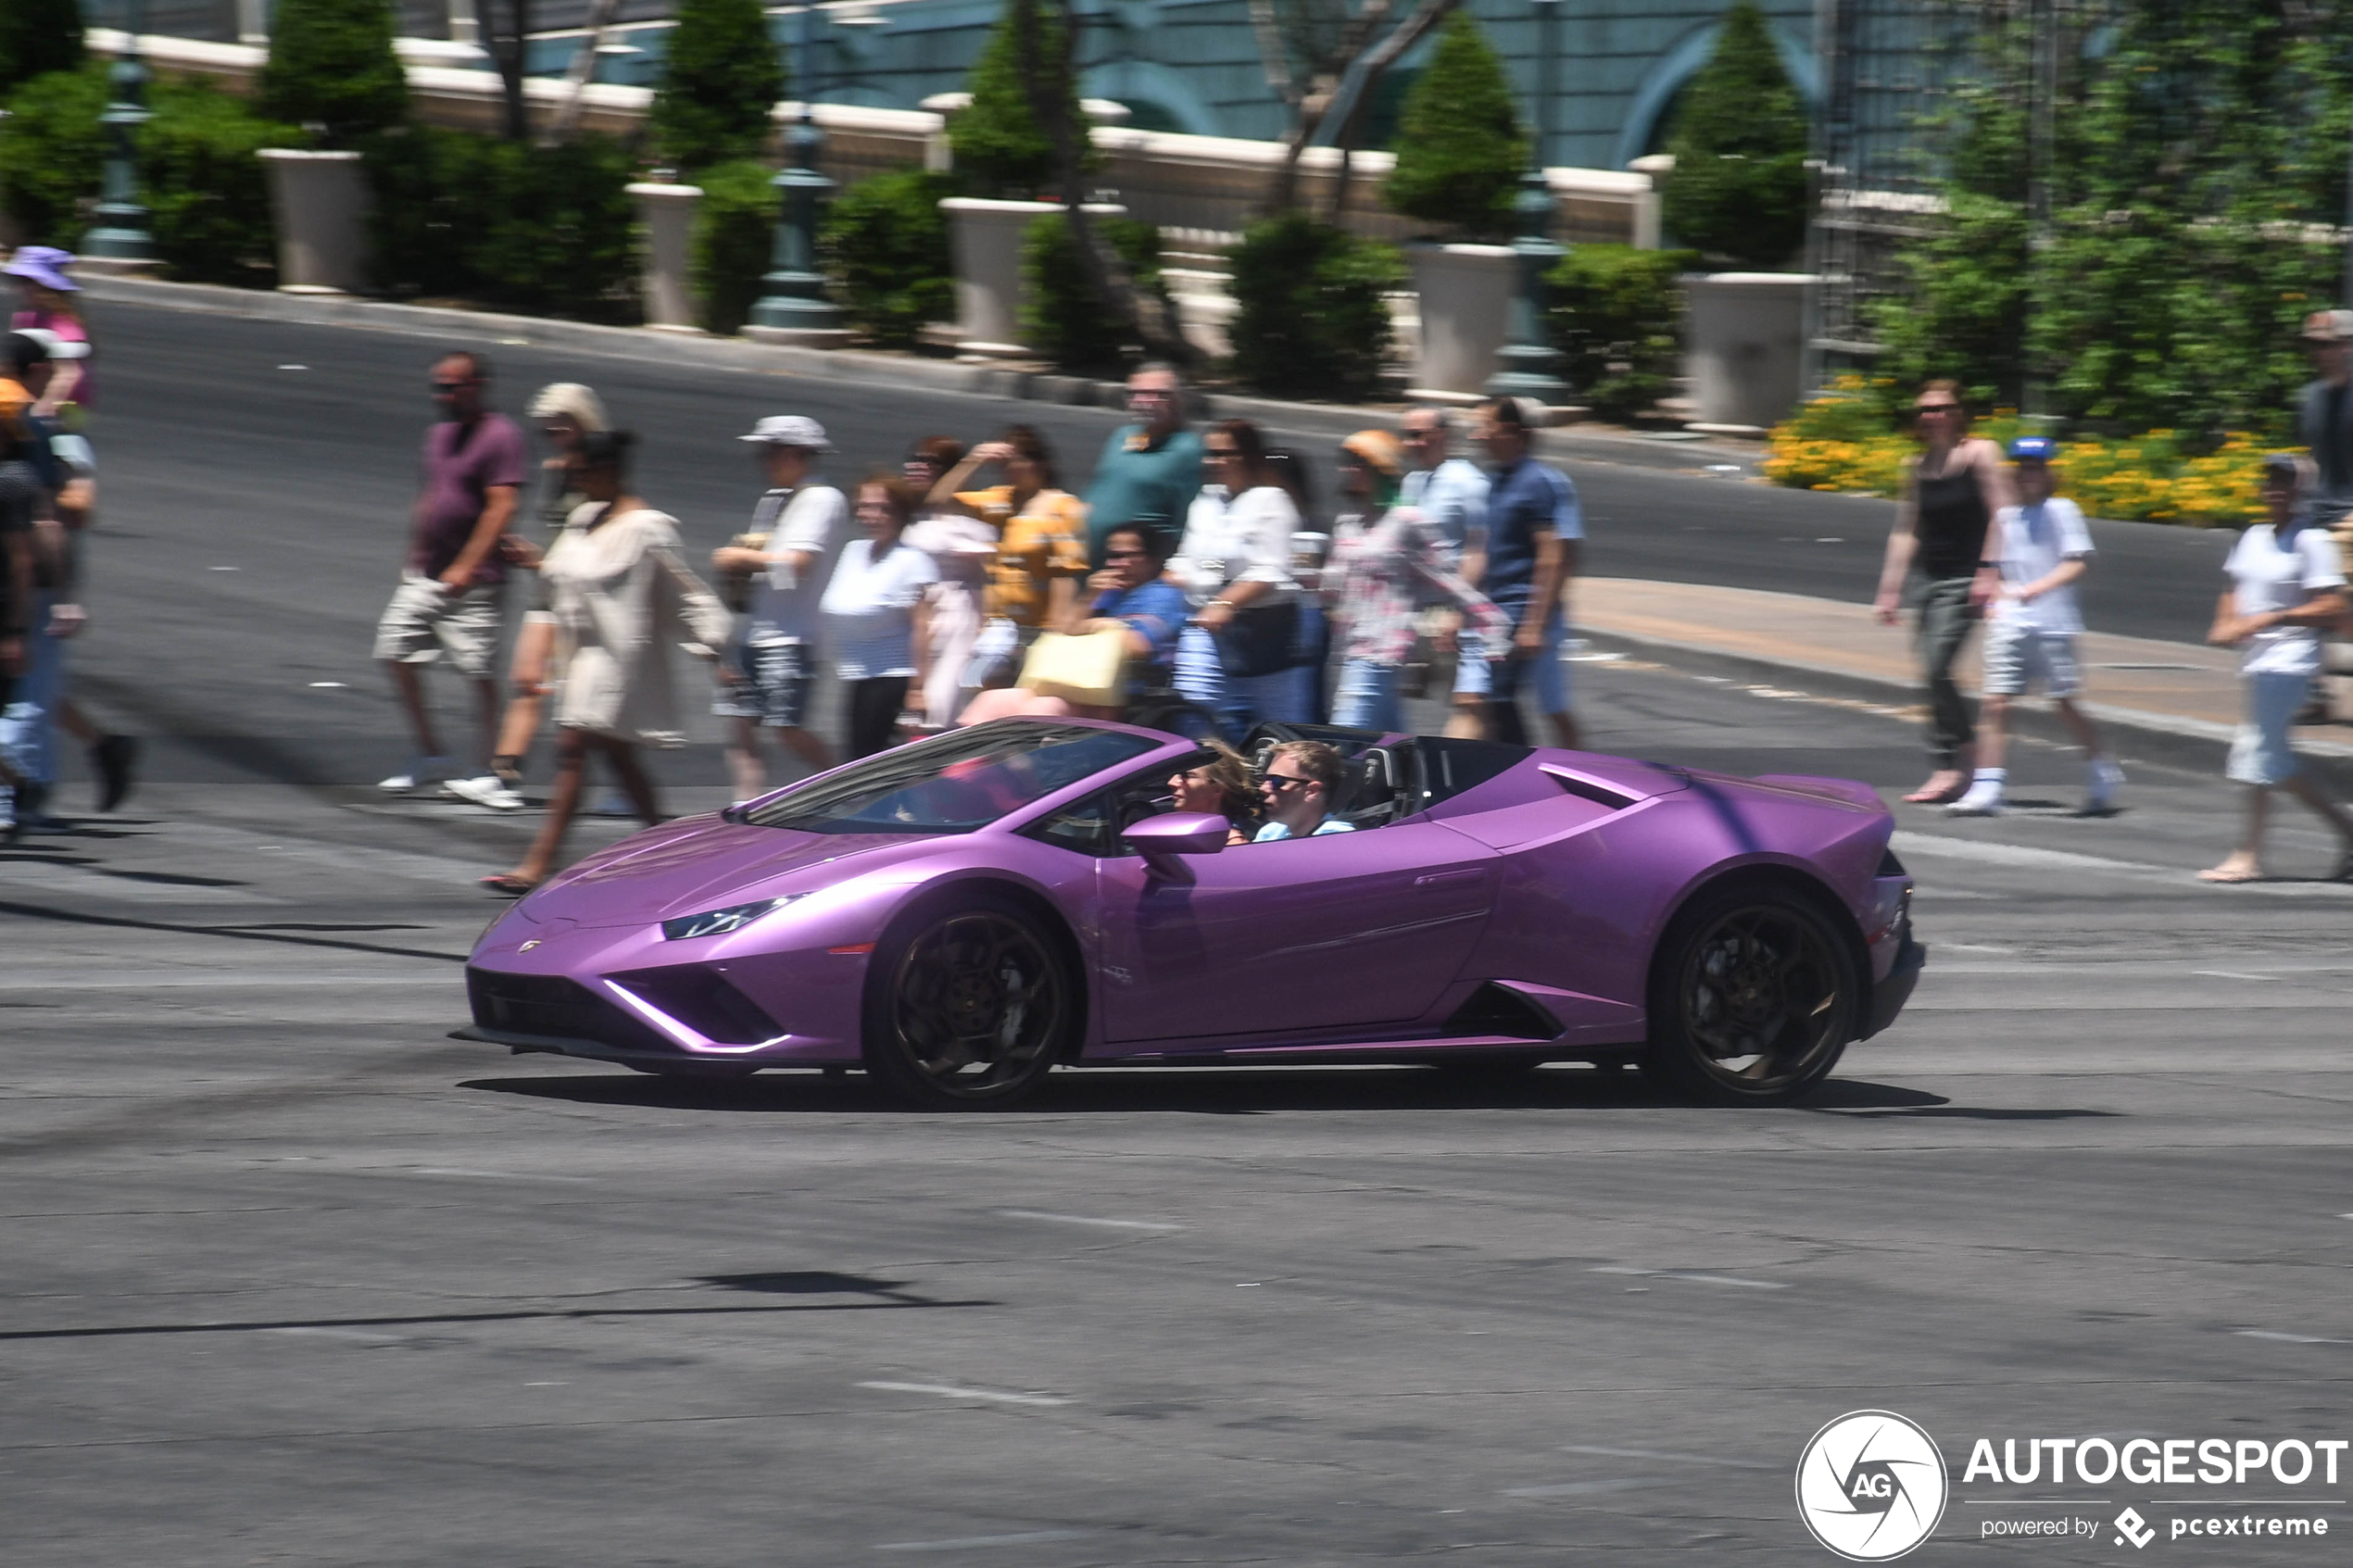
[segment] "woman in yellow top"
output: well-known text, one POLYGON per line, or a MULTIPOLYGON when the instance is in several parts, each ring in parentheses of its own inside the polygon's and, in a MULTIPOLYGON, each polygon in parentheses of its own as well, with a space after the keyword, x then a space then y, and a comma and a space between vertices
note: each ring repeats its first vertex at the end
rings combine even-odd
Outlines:
POLYGON ((928 500, 933 508, 961 510, 1000 528, 999 543, 983 597, 984 624, 962 683, 968 689, 1010 685, 1018 673, 1025 651, 1041 631, 1067 631, 1079 615, 1078 587, 1088 572, 1085 503, 1059 487, 1051 452, 1035 428, 1014 424, 996 442, 979 444, 936 484, 928 500), (1000 464, 1005 483, 984 488, 965 489, 979 469, 1000 464))

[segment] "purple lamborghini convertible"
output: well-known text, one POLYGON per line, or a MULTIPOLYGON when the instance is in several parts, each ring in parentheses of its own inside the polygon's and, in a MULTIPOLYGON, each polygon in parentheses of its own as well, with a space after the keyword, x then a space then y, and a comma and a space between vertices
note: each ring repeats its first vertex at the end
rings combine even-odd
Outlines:
POLYGON ((1684 1093, 1720 1102, 1770 1104, 1799 1094, 1829 1074, 1847 1044, 1883 1030, 1908 997, 1925 956, 1909 933, 1910 879, 1889 850, 1892 815, 1864 784, 1810 777, 1741 778, 1578 752, 1300 726, 1264 726, 1252 738, 1260 755, 1281 738, 1328 740, 1349 759, 1340 812, 1356 832, 1228 847, 1223 818, 1171 814, 1169 780, 1207 759, 1195 743, 1117 723, 1006 719, 891 749, 717 814, 677 821, 595 854, 519 902, 480 938, 467 971, 474 1024, 461 1037, 682 1075, 736 1075, 766 1067, 862 1067, 905 1096, 935 1105, 1006 1104, 1036 1086, 1055 1065, 1385 1060, 1501 1071, 1562 1059, 1628 1064, 1684 1093))

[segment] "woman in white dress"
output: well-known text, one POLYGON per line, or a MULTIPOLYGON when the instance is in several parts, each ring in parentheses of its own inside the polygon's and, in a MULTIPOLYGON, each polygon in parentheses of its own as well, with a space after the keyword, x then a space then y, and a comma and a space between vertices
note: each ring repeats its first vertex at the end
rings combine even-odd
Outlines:
POLYGON ((1305 722, 1312 713, 1314 671, 1296 662, 1300 591, 1290 569, 1292 536, 1301 527, 1300 510, 1271 470, 1261 432, 1248 420, 1233 419, 1213 425, 1204 434, 1204 483, 1190 508, 1179 552, 1167 568, 1196 608, 1193 621, 1178 640, 1175 684, 1184 696, 1215 713, 1222 733, 1237 744, 1257 721, 1305 722))
POLYGON ((966 696, 961 682, 982 627, 981 608, 990 569, 998 555, 1000 529, 986 519, 957 509, 931 506, 928 498, 940 481, 962 464, 966 449, 951 437, 937 436, 919 442, 903 465, 904 477, 925 501, 918 519, 905 530, 905 542, 930 556, 938 575, 925 600, 929 656, 916 693, 925 732, 950 727, 966 696))
POLYGON ((730 630, 730 616, 711 591, 682 561, 676 520, 648 507, 628 488, 629 433, 607 431, 584 435, 574 455, 574 483, 585 500, 545 554, 524 546, 522 561, 542 572, 557 627, 556 680, 557 773, 540 832, 515 871, 481 879, 484 886, 510 897, 530 891, 547 877, 578 807, 585 759, 592 751, 603 757, 640 817, 650 826, 660 820, 653 787, 635 754, 640 744, 673 749, 683 743, 671 682, 668 646, 674 642, 713 662, 730 630))

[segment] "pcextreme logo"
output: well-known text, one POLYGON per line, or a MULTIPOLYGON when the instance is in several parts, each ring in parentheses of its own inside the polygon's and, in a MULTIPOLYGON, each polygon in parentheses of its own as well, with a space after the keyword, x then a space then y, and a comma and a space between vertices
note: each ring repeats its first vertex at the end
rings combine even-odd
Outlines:
POLYGON ((1886 1562, 1910 1551, 1933 1533, 1944 1511, 1948 1494, 1946 1470, 1940 1451, 1927 1431, 1904 1416, 1884 1411, 1859 1411, 1843 1415, 1823 1426, 1805 1447, 1796 1473, 1796 1499, 1801 1517, 1818 1542, 1840 1558, 1861 1562, 1886 1562))

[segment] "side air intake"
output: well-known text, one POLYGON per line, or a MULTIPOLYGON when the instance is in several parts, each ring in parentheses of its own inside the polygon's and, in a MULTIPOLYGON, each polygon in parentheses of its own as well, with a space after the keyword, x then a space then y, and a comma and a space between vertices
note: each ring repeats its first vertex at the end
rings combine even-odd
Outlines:
POLYGON ((1542 1008, 1516 991, 1492 982, 1483 983, 1450 1017, 1443 1027, 1449 1035, 1463 1036, 1504 1036, 1552 1042, 1564 1033, 1564 1026, 1542 1008))

